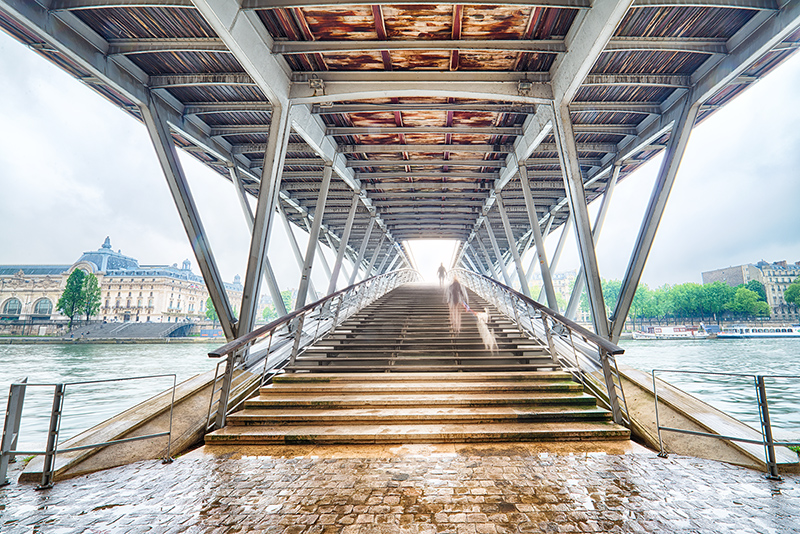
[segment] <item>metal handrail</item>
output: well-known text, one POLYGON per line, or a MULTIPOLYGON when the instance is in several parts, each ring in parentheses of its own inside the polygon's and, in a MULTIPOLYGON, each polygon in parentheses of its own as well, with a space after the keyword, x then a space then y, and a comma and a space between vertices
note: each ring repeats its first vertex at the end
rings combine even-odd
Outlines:
MULTIPOLYGON (((228 414, 239 405, 229 406, 233 377, 236 370, 250 368, 264 362, 261 378, 256 387, 266 384, 272 375, 294 360, 299 352, 330 332, 340 323, 356 312, 399 285, 420 279, 419 273, 412 269, 401 269, 371 277, 329 295, 275 320, 208 353, 211 358, 226 358, 218 363, 211 391, 206 427, 207 431, 224 426, 228 414), (251 352, 250 348, 269 337, 267 350, 251 352)), ((243 390, 245 394, 253 388, 252 384, 243 390)))
POLYGON ((659 369, 651 370, 655 407, 655 416, 660 449, 659 456, 666 458, 668 455, 664 446, 661 434, 662 430, 678 433, 715 438, 726 441, 735 441, 753 444, 761 444, 765 451, 765 463, 768 469, 767 478, 780 480, 775 452, 775 446, 800 446, 800 442, 782 441, 776 441, 773 436, 764 378, 781 379, 800 379, 800 375, 761 375, 742 373, 710 372, 704 371, 659 369), (753 378, 761 426, 761 440, 709 433, 663 426, 659 425, 658 396, 656 377, 656 372, 663 373, 670 373, 700 375, 723 376, 742 378, 753 378))
POLYGON ((177 381, 176 374, 160 374, 141 376, 72 382, 68 383, 28 383, 26 378, 19 383, 11 383, 0 449, 0 486, 9 484, 7 477, 8 466, 18 455, 45 456, 41 482, 37 489, 52 488, 56 467, 56 457, 58 452, 64 453, 97 448, 115 444, 169 436, 163 463, 171 463, 172 424, 177 381), (63 413, 63 404, 67 386, 74 386, 159 378, 172 377, 173 381, 168 431, 66 448, 59 450, 57 441, 63 413), (54 393, 46 447, 46 451, 22 451, 16 449, 20 431, 20 426, 25 394, 27 387, 54 387, 54 393))
POLYGON ((551 356, 587 388, 595 392, 602 403, 611 410, 616 423, 630 426, 630 419, 619 373, 614 356, 624 353, 624 349, 590 331, 544 305, 489 277, 463 269, 452 269, 449 274, 463 278, 472 290, 494 303, 496 307, 514 321, 520 329, 537 338, 546 340, 551 356), (603 380, 599 380, 591 373, 602 370, 603 380), (541 325, 533 319, 540 319, 541 325), (607 395, 607 402, 601 394, 607 395))

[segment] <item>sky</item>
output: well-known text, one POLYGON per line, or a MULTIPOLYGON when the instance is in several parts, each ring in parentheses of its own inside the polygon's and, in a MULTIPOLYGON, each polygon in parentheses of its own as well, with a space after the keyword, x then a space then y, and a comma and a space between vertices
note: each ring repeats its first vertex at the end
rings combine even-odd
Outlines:
MULTIPOLYGON (((0 193, 0 264, 72 264, 83 252, 98 249, 108 235, 114 249, 139 260, 140 264, 173 264, 190 258, 195 272, 200 272, 144 126, 90 89, 0 31, 0 193)), ((800 53, 694 129, 642 279, 649 286, 701 281, 701 272, 760 260, 800 262, 800 175, 800 53)), ((222 277, 227 282, 244 275, 249 242, 247 226, 231 183, 185 154, 181 159, 222 277)), ((661 160, 656 158, 618 185, 596 250, 602 277, 622 279, 661 160)), ((281 223, 271 233, 270 258, 282 289, 298 287, 298 267, 281 223)), ((450 263, 453 244, 433 242, 415 247, 414 255, 426 275, 432 277, 439 262, 450 263)), ((580 261, 571 238, 557 270, 576 269, 580 261)), ((315 266, 313 280, 319 289, 327 286, 322 270, 315 266)), ((549 237, 547 247, 552 254, 559 231, 549 237)), ((305 252, 305 232, 296 231, 301 250, 305 252)), ((325 253, 332 264, 332 252, 325 253)))

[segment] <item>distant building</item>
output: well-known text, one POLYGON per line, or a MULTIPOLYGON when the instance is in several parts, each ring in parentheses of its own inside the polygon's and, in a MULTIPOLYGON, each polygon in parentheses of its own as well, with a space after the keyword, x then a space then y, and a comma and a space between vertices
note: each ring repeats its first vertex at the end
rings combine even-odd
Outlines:
MULTIPOLYGON (((64 318, 55 309, 70 274, 77 268, 96 275, 101 289, 101 306, 95 319, 125 322, 173 322, 206 320, 206 303, 209 295, 203 279, 191 271, 191 264, 187 259, 180 265, 139 265, 137 260, 112 250, 109 237, 97 251, 86 252, 72 265, 0 265, 0 321, 16 321, 39 322, 64 318)), ((226 283, 225 288, 232 305, 240 307, 243 288, 238 275, 232 283, 226 283)))
POLYGON ((785 261, 770 263, 762 260, 756 264, 749 264, 730 267, 702 273, 702 279, 704 284, 720 281, 734 287, 747 283, 752 280, 757 280, 765 286, 767 297, 767 302, 771 309, 771 320, 794 321, 800 319, 800 315, 797 306, 785 303, 784 292, 792 282, 800 276, 800 262, 791 265, 785 261))

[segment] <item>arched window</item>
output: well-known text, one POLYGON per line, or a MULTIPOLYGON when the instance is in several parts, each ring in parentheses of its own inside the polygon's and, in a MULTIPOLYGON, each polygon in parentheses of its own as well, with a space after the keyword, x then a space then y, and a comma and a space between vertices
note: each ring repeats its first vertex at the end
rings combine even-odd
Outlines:
POLYGON ((33 314, 41 316, 47 316, 51 315, 53 307, 51 301, 46 298, 41 298, 35 302, 34 307, 33 314))
POLYGON ((21 315, 22 305, 20 300, 16 298, 10 298, 4 303, 2 311, 3 315, 21 315))

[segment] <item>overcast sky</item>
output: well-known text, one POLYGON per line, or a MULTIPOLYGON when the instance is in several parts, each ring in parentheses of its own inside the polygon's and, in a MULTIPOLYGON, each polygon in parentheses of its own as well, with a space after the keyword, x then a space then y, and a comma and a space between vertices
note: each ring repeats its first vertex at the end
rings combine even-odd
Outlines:
MULTIPOLYGON (((72 264, 82 252, 99 248, 107 235, 114 247, 146 264, 179 264, 188 257, 197 273, 195 260, 144 126, 79 82, 0 31, 0 221, 0 264, 72 264)), ((642 280, 652 286, 701 280, 701 271, 763 260, 800 262, 800 176, 800 54, 694 130, 642 280)), ((232 184, 189 157, 181 158, 222 275, 227 282, 244 273, 249 236, 232 184)), ((653 161, 618 186, 598 247, 598 260, 603 278, 622 278, 661 158, 653 161)), ((298 269, 281 226, 272 235, 270 256, 282 288, 297 287, 298 269)), ((579 263, 573 246, 565 252, 559 271, 576 267, 579 263)), ((437 247, 447 264, 453 247, 437 247)), ((439 264, 432 252, 419 252, 435 267, 439 264)), ((314 269, 317 286, 325 286, 319 269, 314 269)), ((547 243, 551 251, 558 233, 547 243)))

